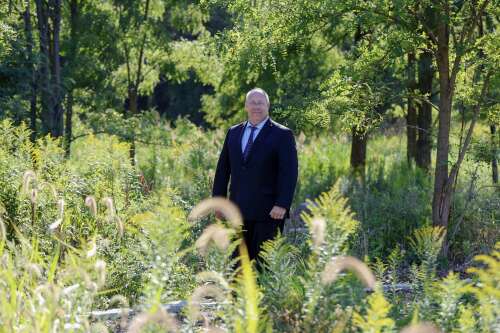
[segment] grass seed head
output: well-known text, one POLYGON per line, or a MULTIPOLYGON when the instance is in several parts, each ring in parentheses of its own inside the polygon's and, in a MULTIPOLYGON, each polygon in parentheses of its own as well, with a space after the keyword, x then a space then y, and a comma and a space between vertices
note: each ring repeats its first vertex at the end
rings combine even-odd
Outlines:
POLYGON ((424 322, 424 323, 415 324, 407 326, 406 327, 402 329, 401 333, 442 333, 442 331, 435 327, 433 324, 424 322))
POLYGON ((241 214, 237 206, 229 200, 225 198, 221 197, 213 197, 202 200, 198 205, 196 205, 193 209, 187 218, 192 221, 202 218, 212 211, 220 211, 228 220, 232 226, 236 229, 240 228, 242 224, 242 219, 241 214))
POLYGON ((95 198, 92 196, 87 196, 85 200, 85 204, 89 209, 89 210, 94 217, 97 216, 97 204, 95 198))
POLYGON ((97 250, 96 242, 94 240, 91 244, 91 248, 87 251, 86 256, 88 258, 89 258, 95 255, 97 250))
POLYGON ((128 332, 131 333, 137 333, 141 332, 144 327, 151 323, 155 323, 159 325, 163 328, 168 332, 178 332, 178 325, 175 319, 163 309, 159 308, 155 313, 143 313, 137 316, 132 322, 129 327, 128 332))
POLYGON ((337 279, 339 273, 345 270, 348 270, 352 272, 362 281, 364 285, 368 288, 375 289, 376 279, 372 272, 365 263, 356 258, 349 256, 340 256, 338 257, 334 257, 331 261, 327 263, 324 270, 321 275, 321 279, 323 284, 327 284, 331 283, 337 279))
POLYGON ((129 304, 128 300, 125 296, 121 295, 116 295, 112 297, 110 301, 110 305, 117 304, 119 304, 121 311, 120 325, 120 329, 124 330, 127 325, 129 304))
POLYGON ((222 250, 227 249, 230 243, 231 239, 231 235, 234 231, 226 228, 221 225, 217 224, 212 224, 207 227, 202 234, 198 239, 195 244, 196 248, 204 255, 206 254, 210 244, 212 240, 217 247, 222 250))
POLYGON ((98 276, 97 283, 98 287, 102 287, 105 283, 106 271, 106 263, 102 260, 97 260, 95 264, 95 268, 98 274, 98 276))
POLYGON ((58 218, 56 221, 49 225, 49 230, 52 231, 58 228, 62 222, 63 221, 62 218, 58 218))
POLYGON ((116 215, 116 213, 113 201, 114 200, 110 197, 103 197, 101 201, 107 208, 108 212, 108 216, 112 217, 116 215))
POLYGON ((22 193, 26 195, 30 194, 31 184, 32 182, 36 181, 36 176, 33 170, 28 170, 24 172, 23 177, 22 189, 22 193))
POLYGON ((323 245, 325 237, 326 223, 325 219, 323 218, 315 218, 311 221, 310 230, 314 248, 318 249, 319 248, 323 245))
POLYGON ((31 263, 29 264, 28 264, 26 268, 29 273, 37 278, 41 278, 42 276, 42 272, 40 268, 37 264, 31 263))
POLYGON ((195 321, 200 317, 200 304, 208 298, 212 298, 219 302, 221 302, 225 299, 224 292, 221 288, 215 285, 211 284, 208 284, 197 287, 192 294, 189 300, 188 306, 189 312, 190 317, 195 321))

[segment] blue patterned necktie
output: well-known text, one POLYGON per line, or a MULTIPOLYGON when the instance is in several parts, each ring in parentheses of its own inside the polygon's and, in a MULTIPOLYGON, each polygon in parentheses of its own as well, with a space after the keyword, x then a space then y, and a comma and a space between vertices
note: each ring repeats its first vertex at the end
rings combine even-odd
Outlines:
POLYGON ((251 148, 253 144, 254 138, 253 140, 254 131, 258 128, 255 126, 250 125, 251 131, 251 132, 244 150, 243 154, 243 158, 246 163, 246 161, 247 159, 251 150, 251 148))

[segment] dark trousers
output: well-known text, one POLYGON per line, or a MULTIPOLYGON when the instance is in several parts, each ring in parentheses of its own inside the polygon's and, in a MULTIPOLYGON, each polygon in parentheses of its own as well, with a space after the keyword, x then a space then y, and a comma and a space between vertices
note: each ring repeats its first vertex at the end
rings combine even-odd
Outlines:
MULTIPOLYGON (((284 226, 285 219, 273 219, 269 216, 268 220, 262 221, 258 221, 244 220, 243 229, 243 238, 248 250, 250 260, 256 259, 257 268, 260 272, 261 268, 259 255, 263 243, 276 237, 278 230, 282 233, 284 226)), ((233 258, 239 255, 238 249, 233 254, 233 258)))

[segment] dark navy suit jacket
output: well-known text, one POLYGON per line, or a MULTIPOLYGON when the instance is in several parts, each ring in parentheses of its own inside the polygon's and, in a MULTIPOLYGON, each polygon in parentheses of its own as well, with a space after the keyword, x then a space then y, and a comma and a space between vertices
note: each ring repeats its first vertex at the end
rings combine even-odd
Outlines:
POLYGON ((270 219, 269 213, 274 205, 282 207, 287 210, 285 217, 289 217, 289 211, 292 201, 298 177, 298 167, 297 152, 293 132, 288 128, 274 121, 269 118, 255 139, 246 163, 243 160, 243 154, 241 148, 241 139, 246 122, 233 126, 228 130, 218 162, 215 175, 212 195, 227 197, 228 184, 230 179, 229 194, 229 199, 239 207, 244 220, 265 221, 270 219))

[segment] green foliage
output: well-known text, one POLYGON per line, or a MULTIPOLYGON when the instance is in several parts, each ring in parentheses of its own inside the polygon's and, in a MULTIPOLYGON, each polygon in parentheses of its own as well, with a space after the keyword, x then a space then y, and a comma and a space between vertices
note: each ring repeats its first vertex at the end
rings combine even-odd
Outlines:
MULTIPOLYGON (((486 266, 483 268, 470 268, 468 271, 475 274, 477 276, 478 282, 471 290, 471 291, 477 300, 477 311, 479 315, 479 326, 484 332, 493 331, 498 327, 500 318, 499 311, 500 294, 499 290, 500 276, 500 243, 497 243, 494 249, 490 255, 479 255, 474 258, 478 261, 482 263, 486 266)), ((470 318, 468 321, 470 326, 470 318)))
POLYGON ((302 216, 313 234, 313 242, 312 246, 319 246, 320 261, 325 261, 337 255, 346 253, 348 240, 358 228, 359 222, 354 219, 354 215, 347 203, 348 199, 342 196, 340 189, 340 181, 337 181, 329 191, 323 193, 313 201, 308 200, 310 213, 305 211, 302 216), (318 219, 324 219, 325 223, 325 227, 316 228, 313 221, 318 219))
POLYGON ((152 209, 146 212, 131 217, 131 223, 142 231, 142 238, 141 251, 143 255, 140 262, 148 263, 146 276, 144 278, 142 302, 154 305, 164 304, 182 298, 186 298, 194 287, 193 267, 188 266, 183 259, 188 250, 186 242, 188 238, 190 227, 187 222, 185 212, 179 207, 175 205, 172 197, 175 197, 173 193, 169 193, 167 188, 166 193, 159 194, 152 209))
POLYGON ((364 332, 377 333, 390 332, 394 332, 395 321, 388 316, 392 305, 386 300, 383 294, 380 290, 377 290, 367 298, 368 307, 364 316, 356 312, 353 313, 353 324, 364 332))
POLYGON ((442 248, 443 241, 446 233, 443 227, 424 226, 414 231, 412 236, 410 239, 410 245, 415 255, 421 262, 424 268, 429 274, 435 270, 438 255, 442 248))

